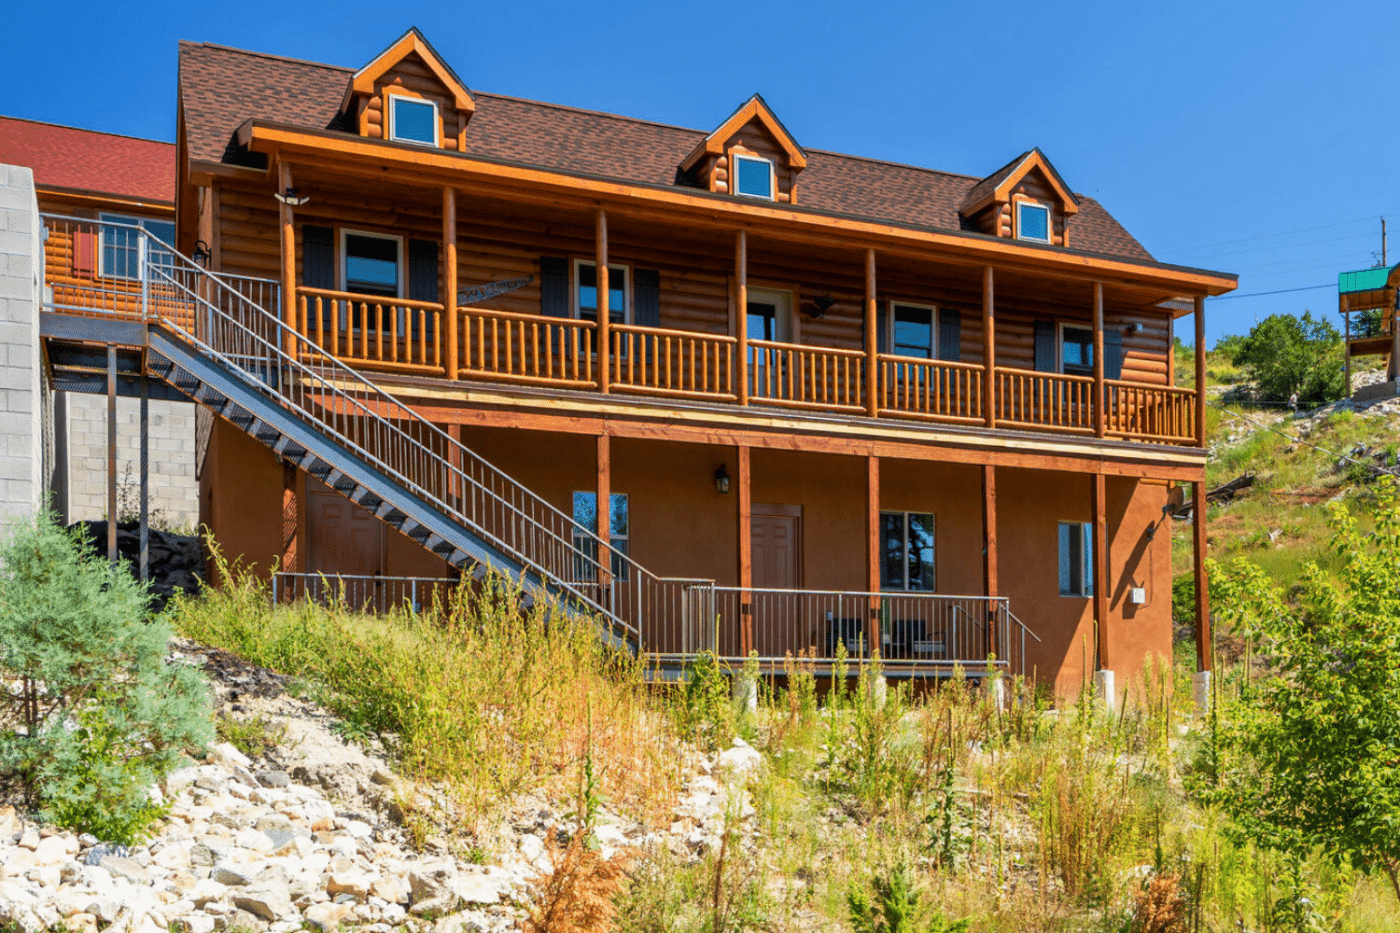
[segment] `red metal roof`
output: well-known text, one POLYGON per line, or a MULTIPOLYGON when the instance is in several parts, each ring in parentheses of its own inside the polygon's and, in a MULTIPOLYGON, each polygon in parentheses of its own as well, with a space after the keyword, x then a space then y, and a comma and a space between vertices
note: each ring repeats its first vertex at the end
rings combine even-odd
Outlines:
POLYGON ((75 189, 153 201, 174 202, 176 171, 176 148, 174 144, 21 119, 0 116, 0 164, 27 166, 33 168, 36 185, 75 189))

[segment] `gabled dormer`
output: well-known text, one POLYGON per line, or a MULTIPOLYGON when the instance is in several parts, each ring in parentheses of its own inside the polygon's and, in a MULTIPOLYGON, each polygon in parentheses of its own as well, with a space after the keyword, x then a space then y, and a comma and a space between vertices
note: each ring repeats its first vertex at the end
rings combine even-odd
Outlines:
POLYGON ((711 191, 762 200, 790 203, 795 202, 796 176, 806 165, 806 154, 776 117, 760 95, 756 94, 703 140, 680 165, 681 172, 696 184, 711 191))
POLYGON ((1005 238, 1062 246, 1068 245, 1066 221, 1079 210, 1079 201, 1041 151, 1037 148, 1024 153, 975 185, 968 194, 959 211, 966 228, 1005 238))
POLYGON ((346 92, 343 108, 362 136, 430 147, 462 151, 465 129, 475 109, 474 98, 466 87, 416 28, 412 28, 399 39, 353 75, 346 92))

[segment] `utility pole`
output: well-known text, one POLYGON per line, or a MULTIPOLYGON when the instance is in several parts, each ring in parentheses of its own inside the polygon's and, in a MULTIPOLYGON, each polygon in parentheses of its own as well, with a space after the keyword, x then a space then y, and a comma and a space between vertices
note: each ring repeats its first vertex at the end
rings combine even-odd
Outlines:
POLYGON ((1382 267, 1388 266, 1387 255, 1387 245, 1386 220, 1382 215, 1381 220, 1381 235, 1382 239, 1381 262, 1382 267))

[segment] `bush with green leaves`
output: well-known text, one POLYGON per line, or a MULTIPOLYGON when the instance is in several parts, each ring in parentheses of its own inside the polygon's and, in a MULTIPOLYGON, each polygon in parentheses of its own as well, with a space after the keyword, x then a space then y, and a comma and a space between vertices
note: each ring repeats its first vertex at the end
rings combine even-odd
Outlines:
POLYGON ((1301 405, 1319 405, 1341 398, 1345 394, 1342 339, 1335 327, 1325 320, 1305 311, 1301 318, 1287 314, 1275 314, 1258 323, 1234 349, 1233 363, 1248 367, 1263 401, 1285 402, 1296 392, 1301 405))
POLYGON ((1332 574, 1311 563, 1292 594, 1272 582, 1260 569, 1240 560, 1226 567, 1210 563, 1210 585, 1221 623, 1253 642, 1271 674, 1247 678, 1240 685, 1240 703, 1221 715, 1206 753, 1207 797, 1217 799, 1257 843, 1303 859, 1318 851, 1337 865, 1385 875, 1400 900, 1400 667, 1400 506, 1394 481, 1388 479, 1378 486, 1372 534, 1363 533, 1351 512, 1333 505, 1328 517, 1340 566, 1332 574))
POLYGON ((55 823, 125 844, 137 838, 162 811, 148 791, 176 766, 186 752, 201 749, 211 737, 208 687, 199 672, 185 665, 166 663, 167 643, 173 632, 163 619, 146 620, 148 594, 124 568, 114 567, 88 549, 81 538, 60 528, 48 513, 32 521, 13 525, 0 549, 0 681, 9 688, 0 692, 0 789, 55 823))

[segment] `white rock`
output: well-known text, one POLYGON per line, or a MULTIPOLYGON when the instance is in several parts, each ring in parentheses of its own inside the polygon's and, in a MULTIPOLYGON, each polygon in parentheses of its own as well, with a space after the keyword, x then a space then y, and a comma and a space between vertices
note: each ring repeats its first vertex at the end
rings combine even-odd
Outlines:
POLYGON ((305 909, 303 916, 307 921, 326 933, 331 933, 345 920, 350 916, 351 912, 349 905, 329 903, 314 904, 305 909))
POLYGON ((371 893, 390 904, 407 904, 411 893, 411 889, 406 877, 395 874, 385 874, 374 880, 370 887, 371 893))
POLYGON ((459 875, 453 886, 455 892, 462 902, 469 904, 494 904, 499 902, 501 894, 499 883, 484 874, 465 874, 459 875))
POLYGON ((731 778, 742 779, 754 774, 762 765, 762 755, 741 738, 735 737, 733 747, 720 754, 717 758, 716 764, 721 773, 727 773, 731 778))
POLYGON ((349 894, 357 898, 362 899, 368 895, 372 881, 366 873, 350 871, 332 872, 328 877, 325 890, 333 897, 339 894, 349 894))
POLYGON ((32 851, 38 848, 40 840, 39 832, 33 829, 24 832, 18 841, 17 845, 25 849, 32 851))
POLYGON ((34 849, 34 855, 36 862, 40 865, 52 865, 64 860, 77 852, 78 846, 76 837, 66 834, 50 836, 41 840, 34 849))
POLYGON ((211 763, 228 768, 230 770, 237 768, 248 769, 253 762, 230 743, 218 743, 210 748, 208 758, 211 763))

